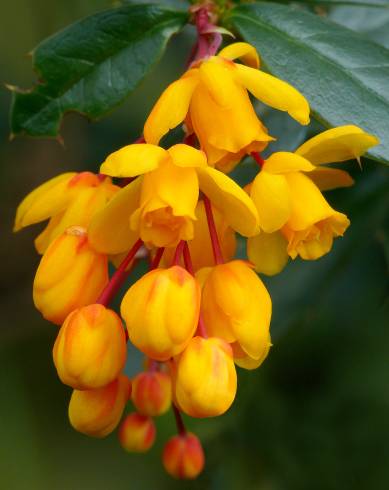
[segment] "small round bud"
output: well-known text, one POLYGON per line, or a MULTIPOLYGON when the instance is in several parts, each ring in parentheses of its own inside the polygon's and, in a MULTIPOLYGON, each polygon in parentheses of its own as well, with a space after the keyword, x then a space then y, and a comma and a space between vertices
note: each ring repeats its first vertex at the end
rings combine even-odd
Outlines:
POLYGON ((119 429, 118 435, 120 443, 125 450, 129 452, 146 452, 151 448, 155 441, 156 431, 155 425, 152 418, 135 412, 126 416, 119 429))
POLYGON ((69 405, 69 420, 74 429, 87 435, 100 438, 104 437, 113 431, 118 424, 130 395, 131 385, 130 380, 125 376, 121 375, 115 380, 106 386, 101 388, 81 391, 79 390, 74 390, 69 405))
POLYGON ((59 377, 63 383, 80 390, 103 387, 116 379, 124 367, 127 349, 124 328, 119 316, 113 311, 100 304, 93 304, 78 309, 71 313, 66 319, 59 331, 53 350, 53 358, 59 377))
POLYGON ((148 371, 139 374, 132 379, 132 400, 136 408, 140 414, 146 415, 154 417, 164 414, 170 408, 172 395, 172 385, 170 376, 167 373, 148 371))
POLYGON ((179 479, 194 479, 200 474, 204 466, 204 453, 199 439, 193 433, 185 433, 187 434, 177 435, 171 438, 165 445, 162 456, 163 465, 168 474, 179 479))
POLYGON ((126 323, 130 340, 135 346, 149 357, 156 360, 165 361, 181 352, 186 346, 194 334, 198 323, 201 293, 199 284, 186 270, 178 266, 174 266, 167 269, 156 269, 146 274, 129 289, 123 299, 121 306, 121 314, 126 323))
POLYGON ((215 337, 206 339, 197 336, 192 339, 187 347, 179 357, 173 372, 175 400, 182 411, 193 417, 209 417, 221 415, 230 407, 235 397, 237 386, 237 377, 230 345, 221 339, 215 337))
POLYGON ((108 281, 108 272, 107 257, 97 252, 90 246, 85 228, 73 226, 53 241, 43 256, 36 273, 33 288, 33 297, 35 306, 47 320, 59 325, 63 323, 67 316, 75 309, 95 302, 108 281))

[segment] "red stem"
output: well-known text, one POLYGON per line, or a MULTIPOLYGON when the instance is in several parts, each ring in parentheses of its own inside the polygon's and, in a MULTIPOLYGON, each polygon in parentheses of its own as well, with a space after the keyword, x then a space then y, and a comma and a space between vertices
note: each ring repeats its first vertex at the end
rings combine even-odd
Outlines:
POLYGON ((174 414, 177 428, 178 433, 183 436, 184 435, 186 434, 186 429, 180 412, 176 406, 174 405, 176 404, 172 404, 174 414))
POLYGON ((172 265, 179 265, 179 262, 184 249, 185 241, 183 240, 181 240, 177 246, 175 252, 172 263, 172 265))
POLYGON ((152 261, 149 268, 150 271, 155 269, 158 268, 159 265, 162 258, 162 256, 164 252, 164 247, 160 247, 162 248, 158 248, 157 252, 152 261))
POLYGON ((105 306, 108 306, 111 301, 124 282, 131 270, 126 270, 131 261, 133 260, 137 252, 143 244, 143 242, 140 238, 133 246, 125 258, 121 263, 119 267, 115 272, 107 285, 100 295, 96 302, 105 306))
POLYGON ((252 152, 251 155, 258 164, 261 168, 262 167, 265 161, 260 155, 259 152, 252 152))
POLYGON ((215 262, 216 264, 220 264, 224 263, 223 257, 220 244, 217 233, 216 227, 212 210, 211 203, 208 197, 204 195, 204 202, 207 219, 208 225, 212 246, 215 262))

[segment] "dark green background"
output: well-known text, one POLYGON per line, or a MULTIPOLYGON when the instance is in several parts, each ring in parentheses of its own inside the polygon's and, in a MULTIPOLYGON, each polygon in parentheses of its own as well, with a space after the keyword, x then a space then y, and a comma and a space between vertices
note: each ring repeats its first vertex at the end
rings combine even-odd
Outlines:
MULTIPOLYGON (((9 143, 7 115, 10 97, 4 89, 1 93, 1 239, 0 424, 0 488, 5 490, 169 489, 173 488, 286 490, 339 489, 383 490, 389 488, 389 323, 388 288, 389 240, 387 223, 389 178, 387 168, 365 161, 361 172, 355 164, 349 165, 356 180, 355 188, 328 193, 328 199, 351 217, 352 224, 344 239, 338 240, 331 255, 312 263, 295 261, 280 275, 266 282, 272 294, 274 307, 273 332, 274 346, 264 366, 253 372, 239 371, 239 387, 236 402, 227 415, 213 420, 188 420, 188 426, 202 438, 207 458, 206 471, 195 483, 175 482, 165 475, 160 462, 162 444, 174 431, 173 416, 169 414, 158 420, 159 437, 155 448, 147 455, 128 455, 121 450, 114 434, 104 440, 93 440, 74 432, 69 426, 66 413, 70 390, 61 385, 52 366, 51 351, 57 328, 43 321, 32 305, 31 286, 38 259, 31 244, 41 226, 12 235, 10 231, 16 206, 26 193, 47 179, 66 170, 95 169, 108 153, 131 141, 140 134, 145 117, 162 88, 180 73, 193 39, 191 28, 175 39, 162 63, 120 109, 102 121, 92 125, 78 116, 68 115, 63 126, 64 146, 49 140, 18 139, 9 143)), ((28 87, 34 79, 26 53, 42 39, 76 19, 110 5, 109 1, 43 0, 16 0, 2 5, 3 23, 0 33, 1 73, 3 82, 28 87)), ((377 41, 388 44, 388 18, 377 10, 344 8, 333 13, 337 21, 349 23, 354 18, 354 29, 371 30, 377 41)), ((272 112, 266 116, 274 135, 282 134, 281 147, 291 150, 304 135, 299 126, 272 112)), ((252 169, 246 163, 237 176, 243 181, 252 169)))

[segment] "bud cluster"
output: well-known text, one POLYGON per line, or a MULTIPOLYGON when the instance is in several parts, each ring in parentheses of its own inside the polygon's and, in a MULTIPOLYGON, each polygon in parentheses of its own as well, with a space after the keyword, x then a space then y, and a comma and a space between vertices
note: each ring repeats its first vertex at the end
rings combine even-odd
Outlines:
POLYGON ((167 472, 175 478, 195 478, 204 468, 204 453, 198 438, 184 427, 181 413, 198 418, 221 416, 233 405, 237 390, 237 367, 250 370, 258 368, 268 356, 271 345, 270 325, 273 305, 269 294, 257 272, 269 275, 279 273, 290 259, 316 260, 331 250, 335 238, 342 235, 350 224, 346 215, 331 208, 321 191, 354 183, 346 171, 324 165, 358 158, 378 140, 354 125, 327 130, 304 143, 294 152, 276 152, 264 161, 259 153, 275 139, 255 113, 248 93, 274 108, 285 112, 301 124, 309 123, 309 103, 295 88, 259 69, 259 55, 249 43, 232 43, 217 53, 221 37, 206 6, 194 13, 200 44, 187 72, 164 91, 145 122, 143 138, 108 155, 97 175, 88 172, 63 174, 38 187, 20 203, 15 222, 15 231, 40 221, 50 220, 34 244, 42 257, 33 283, 34 304, 46 319, 60 326, 52 357, 60 380, 73 389, 69 406, 69 422, 79 432, 95 437, 106 437, 119 425, 118 438, 125 451, 144 452, 151 448, 157 435, 154 419, 174 410, 178 432, 165 445, 161 459, 167 472), (137 261, 147 259, 149 271, 131 285, 122 298, 119 313, 108 307, 137 261), (254 180, 243 189, 227 174, 247 155, 259 166, 254 180), (128 341, 145 355, 147 367, 131 379, 125 375, 128 341), (171 129, 185 122, 185 140, 167 149, 158 146, 162 137, 171 129), (237 233, 247 238, 247 260, 235 258, 237 233), (135 410, 122 417, 129 401, 135 410), (108 267, 110 261, 117 269, 110 277, 108 267))

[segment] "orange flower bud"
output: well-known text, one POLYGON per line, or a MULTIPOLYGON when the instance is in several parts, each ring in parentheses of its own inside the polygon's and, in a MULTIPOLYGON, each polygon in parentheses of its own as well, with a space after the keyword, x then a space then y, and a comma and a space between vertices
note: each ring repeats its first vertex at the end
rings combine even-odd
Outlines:
POLYGON ((126 416, 119 429, 118 435, 120 443, 125 450, 129 452, 140 452, 140 453, 148 451, 154 443, 156 434, 156 429, 152 418, 135 412, 126 416))
POLYGON ((107 256, 96 252, 90 245, 84 228, 74 226, 69 228, 52 243, 43 256, 36 273, 33 288, 33 298, 36 307, 46 319, 56 324, 62 324, 68 315, 75 309, 95 302, 108 281, 108 273, 107 256))
POLYGON ((158 416, 163 414, 170 408, 172 393, 171 378, 167 373, 159 372, 153 372, 149 371, 138 374, 132 381, 132 400, 136 408, 141 414, 151 416, 158 416))
POLYGON ((53 359, 59 376, 62 382, 74 388, 82 390, 103 387, 115 379, 123 369, 126 359, 126 340, 123 325, 118 315, 113 311, 100 304, 93 304, 78 309, 71 313, 66 319, 59 332, 53 348, 53 359))
POLYGON ((237 342, 230 344, 232 348, 234 357, 234 361, 236 365, 240 367, 248 370, 252 370, 257 368, 263 363, 267 356, 272 345, 271 340, 270 333, 268 336, 268 343, 263 345, 264 349, 261 355, 258 359, 254 359, 249 356, 242 350, 241 346, 237 342))
POLYGON ((272 305, 270 295, 261 280, 251 268, 249 263, 239 260, 235 260, 228 263, 218 265, 211 269, 205 280, 202 295, 202 311, 205 324, 210 335, 219 337, 230 343, 237 342, 246 354, 252 358, 257 360, 263 357, 263 353, 268 344, 272 305))
POLYGON ((89 436, 98 437, 104 437, 110 433, 115 429, 119 422, 126 404, 130 395, 131 385, 130 381, 126 376, 120 375, 116 380, 101 388, 81 391, 79 390, 74 390, 69 405, 69 416, 70 422, 74 429, 89 436))
POLYGON ((199 439, 193 433, 185 433, 187 434, 177 435, 171 438, 165 445, 162 456, 163 465, 168 474, 179 479, 194 479, 200 474, 204 466, 204 453, 199 439))
POLYGON ((221 415, 230 407, 235 397, 237 386, 237 378, 230 345, 221 339, 215 337, 206 339, 197 336, 192 339, 187 347, 178 359, 174 375, 174 385, 175 399, 181 410, 193 417, 208 417, 221 415))
POLYGON ((121 306, 121 314, 126 323, 130 340, 135 346, 149 357, 161 361, 165 361, 183 351, 194 334, 198 323, 201 292, 197 281, 186 270, 179 266, 174 266, 167 269, 156 269, 146 274, 129 289, 123 299, 121 306))

